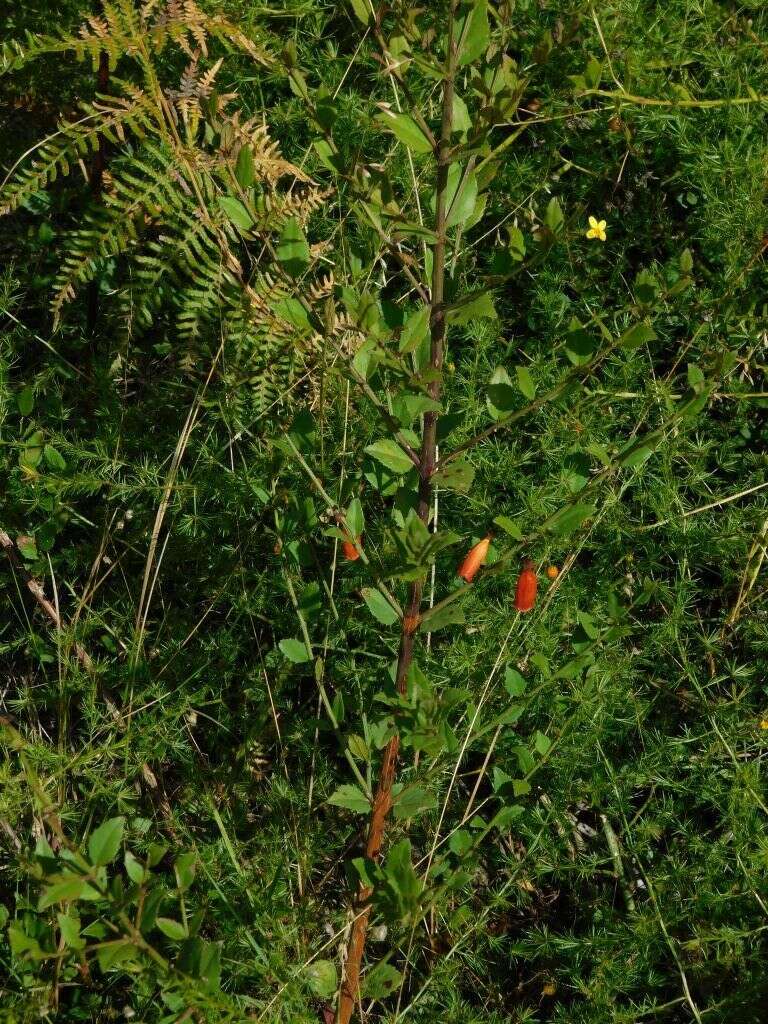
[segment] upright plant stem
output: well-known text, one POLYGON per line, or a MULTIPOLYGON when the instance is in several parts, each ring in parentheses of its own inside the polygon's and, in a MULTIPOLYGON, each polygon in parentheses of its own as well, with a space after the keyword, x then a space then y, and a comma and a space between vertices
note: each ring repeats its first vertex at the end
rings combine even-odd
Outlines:
MULTIPOLYGON (((430 305, 430 367, 439 373, 443 366, 446 335, 446 324, 444 304, 445 286, 448 174, 451 163, 450 146, 453 121, 454 82, 458 59, 454 28, 457 0, 451 0, 442 106, 442 125, 437 147, 435 235, 430 305)), ((349 1024, 359 997, 359 980, 369 922, 371 889, 361 885, 357 895, 354 919, 349 941, 337 1015, 338 1024, 349 1024)), ((385 747, 380 774, 371 809, 365 855, 376 862, 379 858, 387 819, 391 808, 399 748, 399 737, 396 733, 385 747)), ((395 683, 398 694, 404 694, 414 653, 415 635, 421 609, 424 580, 420 579, 410 585, 404 611, 395 683)), ((419 463, 419 487, 418 516, 426 524, 429 518, 433 491, 432 476, 435 470, 438 413, 429 411, 424 415, 419 463)), ((441 391, 441 378, 437 376, 427 387, 430 397, 439 402, 441 391)))

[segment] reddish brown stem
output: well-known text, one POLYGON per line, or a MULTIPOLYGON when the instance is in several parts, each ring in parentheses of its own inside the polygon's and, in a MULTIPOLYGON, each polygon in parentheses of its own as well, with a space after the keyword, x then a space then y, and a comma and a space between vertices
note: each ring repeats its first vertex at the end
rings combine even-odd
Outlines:
MULTIPOLYGON (((457 48, 453 33, 457 1, 452 0, 448 36, 447 64, 443 92, 441 133, 437 148, 436 202, 430 323, 430 367, 439 372, 443 366, 446 335, 444 302, 448 172, 452 160, 450 149, 453 115, 454 80, 457 67, 457 48)), ((337 1018, 339 1024, 349 1024, 359 998, 359 983, 370 915, 372 890, 366 886, 360 886, 355 903, 355 914, 347 950, 344 978, 341 986, 337 1018)), ((370 816, 365 856, 374 861, 379 860, 387 820, 392 804, 392 791, 395 780, 400 741, 396 733, 386 746, 370 816)), ((413 661, 416 628, 421 610, 423 579, 410 584, 406 606, 404 610, 395 684, 398 694, 406 693, 408 675, 413 661)), ((424 523, 428 523, 432 501, 432 478, 436 463, 437 413, 429 412, 424 417, 419 464, 419 494, 418 515, 424 523)), ((430 396, 438 402, 441 392, 441 379, 437 376, 428 389, 430 396)))

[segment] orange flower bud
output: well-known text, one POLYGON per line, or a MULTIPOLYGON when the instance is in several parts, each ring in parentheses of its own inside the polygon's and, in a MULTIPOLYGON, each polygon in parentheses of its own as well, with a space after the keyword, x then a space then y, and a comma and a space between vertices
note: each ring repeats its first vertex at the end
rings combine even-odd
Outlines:
POLYGON ((535 604, 537 589, 537 578, 534 569, 533 561, 526 560, 517 582, 515 597, 515 608, 521 612, 526 612, 531 610, 535 604))
POLYGON ((472 547, 460 565, 457 571, 457 575, 467 583, 471 583, 481 566, 485 564, 492 537, 490 534, 472 547))
MULTIPOLYGON (((342 542, 342 551, 345 559, 349 561, 357 561, 360 557, 360 553, 354 543, 350 538, 342 542)), ((360 537, 356 540, 360 545, 360 537)))
POLYGON ((551 565, 547 567, 546 572, 548 579, 553 580, 557 579, 560 573, 560 569, 555 565, 551 565))

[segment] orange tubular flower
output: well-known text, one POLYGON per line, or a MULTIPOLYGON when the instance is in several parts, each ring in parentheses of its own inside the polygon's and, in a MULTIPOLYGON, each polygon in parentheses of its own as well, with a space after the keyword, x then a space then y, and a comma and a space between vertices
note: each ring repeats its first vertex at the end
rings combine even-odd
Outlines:
POLYGON ((457 575, 467 583, 471 583, 481 566, 485 563, 492 538, 490 534, 472 547, 460 565, 457 571, 457 575))
POLYGON ((537 579, 532 561, 526 560, 517 582, 515 597, 515 608, 521 612, 527 612, 531 610, 535 604, 537 589, 537 579))
MULTIPOLYGON (((357 561, 360 557, 360 553, 354 543, 350 538, 342 542, 342 551, 345 559, 349 561, 357 561)), ((356 543, 360 544, 362 538, 358 538, 356 543)))

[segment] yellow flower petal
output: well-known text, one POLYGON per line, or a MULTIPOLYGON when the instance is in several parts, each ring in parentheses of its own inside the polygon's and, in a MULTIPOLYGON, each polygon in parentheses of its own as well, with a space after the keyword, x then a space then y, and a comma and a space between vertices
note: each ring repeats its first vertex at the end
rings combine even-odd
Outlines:
MULTIPOLYGON (((594 229, 598 228, 598 222, 595 217, 590 215, 588 219, 589 221, 590 228, 594 229)), ((603 224, 604 227, 604 221, 603 224)))
POLYGON ((760 728, 763 730, 768 730, 768 719, 762 719, 760 723, 760 728))

